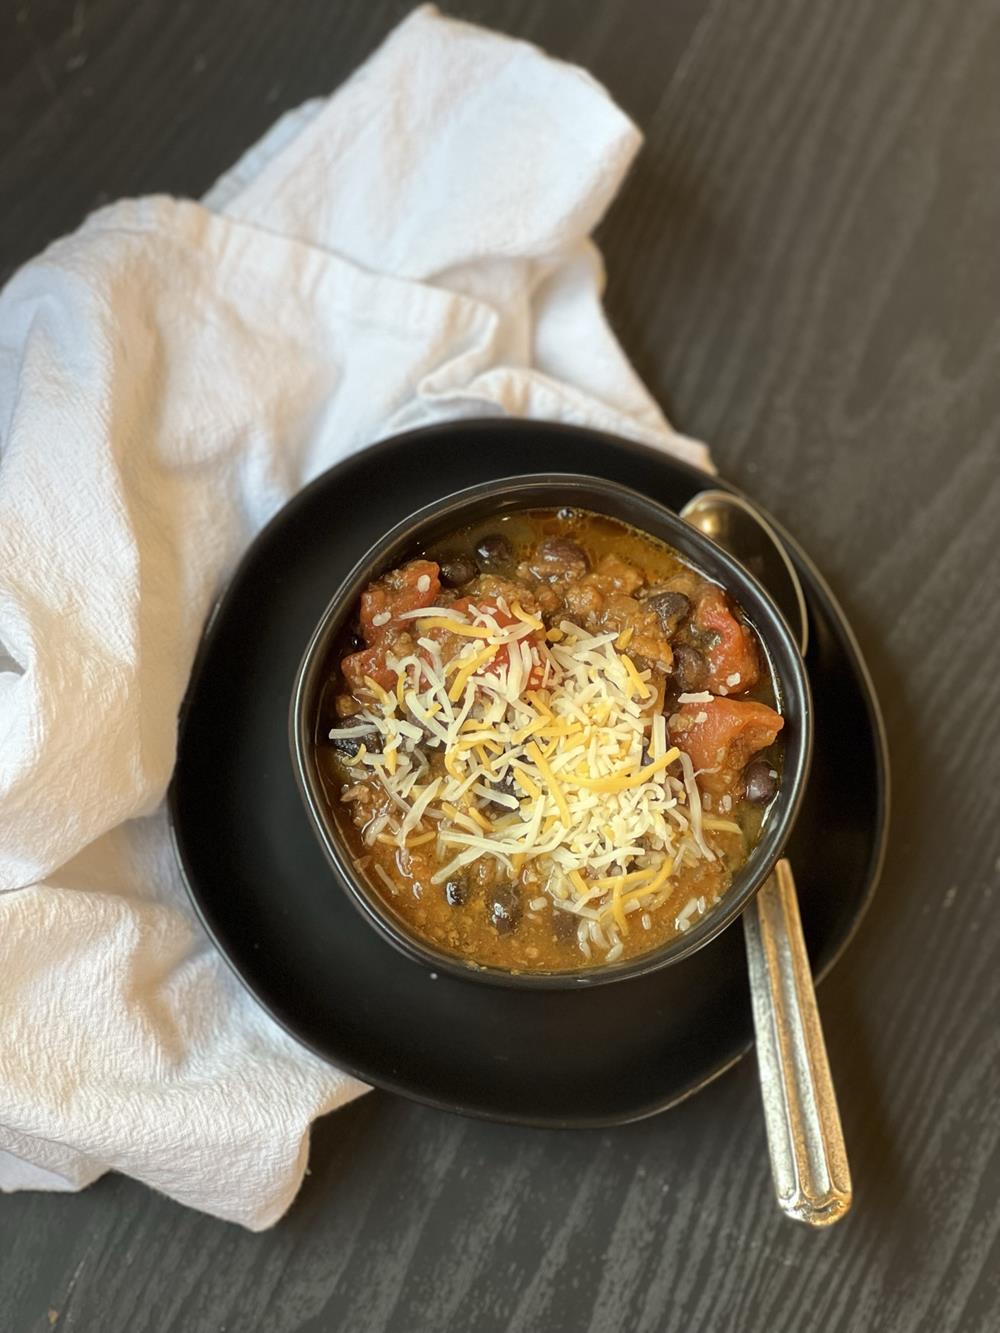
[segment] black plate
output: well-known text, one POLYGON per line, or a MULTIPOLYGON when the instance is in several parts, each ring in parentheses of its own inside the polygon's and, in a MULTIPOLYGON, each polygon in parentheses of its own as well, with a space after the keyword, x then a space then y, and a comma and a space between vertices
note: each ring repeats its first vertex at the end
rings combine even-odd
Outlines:
MULTIPOLYGON (((594 432, 556 425, 500 419, 452 423, 384 441, 323 474, 285 507, 251 546, 209 623, 182 710, 177 764, 169 798, 175 842, 193 902, 212 938, 252 993, 287 1030, 314 1051, 365 1081, 449 1110, 541 1126, 598 1126, 627 1121, 663 1110, 722 1072, 750 1049, 752 1028, 742 931, 735 924, 697 954, 653 975, 577 992, 522 992, 436 975, 398 953, 362 920, 332 878, 297 792, 286 740, 289 698, 299 659, 332 591, 379 534, 441 493, 514 473, 574 471, 615 479, 678 509, 707 482, 704 474, 657 451, 594 432)), ((820 576, 803 554, 792 547, 809 603, 812 633, 807 661, 815 704, 815 756, 806 796, 790 846, 809 954, 819 976, 832 965, 863 914, 878 877, 886 835, 887 760, 878 706, 851 632, 820 576)))

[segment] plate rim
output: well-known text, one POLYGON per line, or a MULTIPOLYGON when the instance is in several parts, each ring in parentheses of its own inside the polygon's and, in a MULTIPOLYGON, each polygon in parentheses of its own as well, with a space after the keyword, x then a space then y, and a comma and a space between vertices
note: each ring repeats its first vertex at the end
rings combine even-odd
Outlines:
MULTIPOLYGON (((253 536, 216 597, 202 627, 177 719, 177 755, 165 798, 170 843, 189 902, 213 946, 256 1004, 296 1043, 318 1059, 368 1086, 428 1107, 477 1120, 540 1129, 605 1129, 646 1120, 687 1100, 742 1062, 755 1044, 752 1037, 727 1060, 670 1095, 627 1114, 615 1113, 604 1116, 568 1117, 499 1113, 484 1108, 463 1106, 405 1087, 390 1076, 374 1079, 319 1050, 280 1017, 241 970, 213 929, 196 894, 177 832, 176 772, 182 734, 195 683, 209 648, 213 625, 229 592, 245 570, 258 544, 317 489, 330 483, 331 476, 361 459, 416 440, 466 431, 535 430, 577 438, 582 434, 609 449, 621 449, 686 473, 694 484, 703 481, 741 496, 758 509, 792 551, 793 562, 801 566, 827 602, 848 645, 863 688, 865 709, 875 743, 877 802, 874 849, 861 898, 846 933, 821 968, 811 968, 817 986, 832 972, 854 939, 878 889, 887 856, 891 806, 891 772, 889 748, 883 713, 871 673, 850 621, 822 573, 800 543, 775 517, 741 488, 719 474, 705 472, 663 448, 598 429, 551 421, 497 416, 454 419, 379 438, 326 468, 288 499, 253 536)), ((735 920, 726 929, 738 928, 735 920)))

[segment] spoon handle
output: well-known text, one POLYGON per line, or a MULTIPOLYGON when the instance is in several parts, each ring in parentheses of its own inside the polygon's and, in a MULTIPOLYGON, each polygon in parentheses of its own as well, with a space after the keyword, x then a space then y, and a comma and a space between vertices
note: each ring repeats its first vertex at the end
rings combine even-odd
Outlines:
POLYGON ((787 860, 780 860, 744 917, 759 1072, 774 1183, 780 1207, 791 1217, 815 1227, 830 1225, 846 1214, 852 1201, 852 1186, 841 1125, 803 936, 792 870, 787 860))

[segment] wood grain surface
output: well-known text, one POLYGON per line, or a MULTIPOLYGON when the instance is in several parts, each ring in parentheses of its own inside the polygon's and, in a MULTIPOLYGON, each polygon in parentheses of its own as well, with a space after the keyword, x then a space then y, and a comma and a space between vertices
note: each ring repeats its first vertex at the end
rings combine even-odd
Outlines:
MULTIPOLYGON (((309 1178, 289 1215, 259 1237, 192 1213, 123 1178, 106 1178, 81 1195, 0 1197, 0 1331, 115 1333, 567 1330, 958 1331, 1000 1329, 1000 706, 997 658, 1000 629, 1000 5, 994 0, 803 0, 549 0, 478 0, 453 11, 526 37, 592 70, 647 132, 646 149, 602 230, 611 319, 638 368, 681 429, 711 441, 719 467, 777 513, 822 565, 853 619, 885 706, 894 764, 893 836, 881 890, 859 936, 819 993, 857 1190, 854 1214, 830 1233, 813 1234, 782 1219, 773 1203, 753 1061, 654 1121, 604 1133, 547 1133, 470 1123, 375 1093, 316 1127, 309 1178)), ((322 0, 9 0, 0 15, 0 263, 5 273, 108 199, 157 190, 197 195, 286 108, 335 86, 409 8, 405 3, 322 0)))

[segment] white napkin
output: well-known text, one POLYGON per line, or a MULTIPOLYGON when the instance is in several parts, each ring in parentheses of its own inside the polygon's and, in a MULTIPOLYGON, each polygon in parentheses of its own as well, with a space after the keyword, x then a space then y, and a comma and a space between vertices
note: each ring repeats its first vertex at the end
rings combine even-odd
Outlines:
POLYGON ((168 844, 163 798, 174 760, 177 712, 205 615, 249 540, 299 486, 377 437, 446 418, 504 413, 588 424, 657 444, 707 467, 704 448, 673 433, 630 368, 601 315, 602 261, 589 239, 639 147, 639 133, 589 76, 524 44, 444 19, 427 6, 414 12, 337 94, 284 117, 199 204, 156 196, 106 207, 17 273, 0 296, 0 1188, 78 1189, 114 1167, 185 1203, 258 1230, 271 1224, 293 1199, 305 1166, 310 1121, 365 1090, 285 1036, 247 996, 209 945, 188 906, 168 844))

